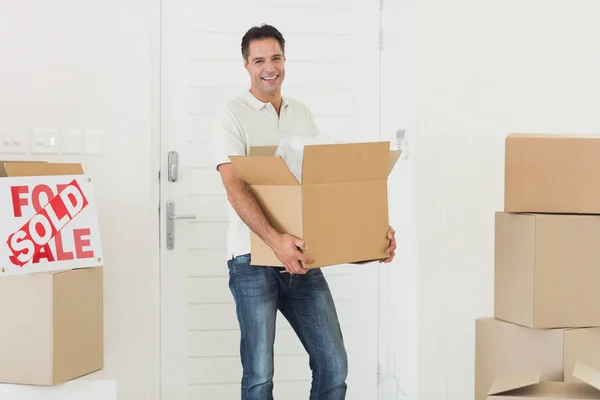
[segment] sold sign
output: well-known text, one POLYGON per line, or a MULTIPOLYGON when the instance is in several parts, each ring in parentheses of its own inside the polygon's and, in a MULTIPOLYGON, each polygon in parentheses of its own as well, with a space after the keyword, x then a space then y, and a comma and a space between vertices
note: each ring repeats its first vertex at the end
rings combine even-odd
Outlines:
POLYGON ((22 266, 30 260, 67 224, 87 206, 88 202, 76 180, 73 180, 70 184, 65 187, 44 207, 16 232, 9 236, 7 243, 14 256, 13 261, 16 259, 17 265, 22 266))
POLYGON ((99 266, 103 265, 101 242, 95 203, 94 189, 90 179, 83 175, 53 175, 51 176, 19 177, 5 177, 0 179, 0 280, 1 276, 99 266))

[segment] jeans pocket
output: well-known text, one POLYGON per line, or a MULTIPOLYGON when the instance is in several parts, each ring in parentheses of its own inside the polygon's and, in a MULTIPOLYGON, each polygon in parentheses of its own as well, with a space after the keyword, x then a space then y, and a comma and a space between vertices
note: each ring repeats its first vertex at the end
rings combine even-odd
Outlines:
POLYGON ((236 257, 234 257, 231 261, 235 264, 249 264, 251 260, 251 255, 249 254, 243 254, 245 255, 240 255, 236 257))
POLYGON ((241 255, 229 260, 228 261, 229 270, 231 275, 242 275, 250 273, 250 268, 252 268, 250 264, 250 257, 249 253, 244 255, 241 255))

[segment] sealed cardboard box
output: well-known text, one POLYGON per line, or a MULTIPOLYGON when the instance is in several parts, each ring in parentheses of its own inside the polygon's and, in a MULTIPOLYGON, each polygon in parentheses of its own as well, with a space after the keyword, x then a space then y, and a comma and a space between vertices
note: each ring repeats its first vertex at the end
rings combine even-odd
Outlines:
POLYGON ((540 368, 544 371, 540 377, 542 381, 558 381, 573 382, 577 381, 572 374, 576 361, 581 361, 595 368, 600 368, 600 328, 556 329, 534 329, 491 318, 477 318, 475 329, 475 400, 485 400, 489 390, 495 380, 504 376, 524 373, 532 369, 540 368))
POLYGON ((505 141, 505 212, 573 213, 588 214, 600 214, 600 179, 596 166, 600 157, 600 135, 521 134, 510 134, 505 141))
MULTIPOLYGON (((308 246, 306 253, 314 257, 315 263, 305 267, 314 268, 345 263, 362 262, 387 258, 385 250, 389 245, 387 234, 389 227, 387 178, 400 155, 399 151, 390 151, 390 142, 371 142, 365 143, 310 145, 304 147, 300 183, 281 157, 273 155, 276 148, 257 148, 248 156, 230 157, 233 165, 247 185, 272 225, 281 233, 287 233, 304 239, 308 246)), ((282 266, 271 249, 252 231, 251 241, 252 265, 282 266)))
POLYGON ((526 214, 518 214, 497 212, 495 216, 495 292, 494 317, 533 328, 582 327, 600 326, 600 267, 600 215, 526 214))
POLYGON ((102 267, 34 273, 0 277, 0 319, 2 326, 0 336, 0 382, 7 383, 38 385, 55 385, 103 369, 103 275, 102 267))
POLYGON ((54 385, 85 375, 103 368, 103 260, 92 180, 84 174, 81 165, 38 162, 0 162, 0 326, 0 382, 5 383, 37 385, 54 385))
POLYGON ((487 398, 489 400, 525 400, 529 399, 564 400, 585 400, 600 399, 600 371, 578 362, 575 367, 573 375, 580 381, 575 383, 553 382, 546 382, 540 381, 542 371, 538 369, 518 374, 498 378, 490 389, 487 398))

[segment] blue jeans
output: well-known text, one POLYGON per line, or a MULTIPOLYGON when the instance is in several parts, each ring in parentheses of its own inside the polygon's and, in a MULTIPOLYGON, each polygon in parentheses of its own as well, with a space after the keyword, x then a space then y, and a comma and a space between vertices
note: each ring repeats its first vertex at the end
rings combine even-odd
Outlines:
POLYGON ((320 269, 311 269, 304 275, 294 275, 287 273, 279 273, 285 268, 277 267, 250 266, 250 255, 241 255, 228 261, 229 273, 229 286, 235 300, 237 316, 241 333, 240 353, 243 372, 241 386, 241 400, 273 400, 274 348, 277 309, 288 320, 309 355, 309 364, 312 371, 312 384, 309 400, 345 400, 347 385, 348 361, 341 330, 333 300, 327 283, 320 269))

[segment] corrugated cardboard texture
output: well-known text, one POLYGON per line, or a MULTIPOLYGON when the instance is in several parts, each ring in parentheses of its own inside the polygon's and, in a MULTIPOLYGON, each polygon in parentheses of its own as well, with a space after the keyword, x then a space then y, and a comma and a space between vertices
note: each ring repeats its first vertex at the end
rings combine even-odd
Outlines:
POLYGON ((103 271, 101 267, 75 270, 56 274, 54 285, 54 379, 55 383, 61 383, 103 368, 103 271))
POLYGON ((501 376, 495 379, 490 390, 489 389, 488 394, 493 395, 506 392, 512 390, 519 389, 539 383, 542 373, 542 369, 503 376, 501 376))
POLYGON ((565 332, 564 371, 564 381, 569 382, 579 382, 580 380, 572 376, 575 363, 580 362, 600 371, 600 328, 589 328, 587 329, 578 329, 568 330, 565 332))
MULTIPOLYGON (((275 229, 280 232, 286 232, 294 236, 302 238, 303 234, 302 218, 303 214, 302 207, 302 195, 300 186, 285 186, 257 185, 250 188, 251 193, 253 194, 262 210, 275 229)), ((261 260, 262 265, 277 266, 281 266, 282 264, 270 248, 253 232, 251 232, 252 263, 254 266, 254 260, 261 260)))
POLYGON ((596 135, 511 134, 505 140, 505 212, 590 213, 600 213, 600 178, 596 166, 600 157, 600 136, 596 135))
POLYGON ((307 253, 313 255, 316 262, 307 268, 312 268, 334 264, 376 259, 386 257, 385 249, 390 245, 387 237, 388 225, 387 183, 385 179, 378 181, 358 182, 303 186, 304 232, 304 238, 309 248, 307 253))
POLYGON ((395 166, 402 152, 398 150, 393 150, 395 151, 390 151, 389 158, 389 168, 388 173, 392 173, 391 172, 395 166))
POLYGON ((533 325, 534 286, 535 217, 503 213, 495 213, 495 256, 494 281, 495 289, 494 314, 496 318, 508 320, 523 325, 533 325))
POLYGON ((489 400, 527 400, 531 399, 548 400, 591 400, 600 399, 600 392, 591 386, 583 383, 546 382, 541 382, 537 384, 496 395, 487 396, 489 400))
POLYGON ((540 368, 544 371, 540 380, 547 381, 561 381, 563 377, 563 356, 564 330, 536 330, 490 318, 476 319, 475 358, 475 400, 485 400, 488 392, 495 380, 500 377, 521 373, 540 368))
POLYGON ((0 320, 2 324, 0 331, 0 382, 36 385, 55 385, 101 369, 103 365, 103 320, 102 268, 97 268, 28 274, 0 278, 0 320))
MULTIPOLYGON (((573 376, 583 382, 593 387, 598 390, 600 390, 600 370, 578 361, 574 367, 573 376)), ((600 395, 600 392, 597 392, 597 395, 600 395)))
MULTIPOLYGON (((0 178, 9 176, 7 173, 5 166, 5 164, 10 163, 20 163, 27 162, 29 163, 34 161, 17 161, 4 160, 0 160, 0 178)), ((45 163, 47 161, 35 161, 35 162, 45 163)))
POLYGON ((56 163, 34 162, 6 162, 3 166, 4 173, 9 177, 34 176, 66 175, 74 175, 83 174, 83 169, 81 165, 77 163, 56 163))
POLYGON ((273 156, 238 156, 230 158, 235 169, 245 182, 249 185, 298 185, 298 182, 282 158, 273 156))
POLYGON ((495 314, 497 318, 535 328, 583 327, 600 326, 600 267, 600 245, 600 216, 590 215, 520 214, 504 214, 498 213, 496 221, 497 226, 496 251, 495 314), (528 288, 533 273, 533 302, 528 288), (527 318, 525 310, 533 309, 533 319, 527 318), (534 256, 530 257, 533 249, 534 256))
POLYGON ((360 143, 304 146, 302 183, 308 184, 325 183, 369 181, 385 179, 389 172, 389 155, 390 151, 389 142, 374 142, 370 143, 360 143))
POLYGON ((600 216, 550 215, 536 215, 535 303, 534 316, 534 325, 542 327, 567 327, 600 326, 600 245, 600 216))
MULTIPOLYGON (((293 186, 282 186, 260 185, 252 186, 251 190, 267 217, 278 231, 285 232, 304 239, 310 248, 306 253, 315 257, 315 263, 305 266, 310 269, 340 263, 377 259, 386 257, 385 249, 390 245, 386 236, 388 223, 387 182, 383 181, 293 186)), ((278 266, 282 265, 273 252, 257 235, 251 232, 252 264, 278 266)))
POLYGON ((53 383, 52 369, 53 365, 52 326, 52 289, 53 273, 41 273, 0 277, 0 382, 8 383, 50 385, 53 383))
POLYGON ((277 148, 277 146, 251 146, 250 150, 248 155, 253 156, 272 156, 275 152, 277 148))
MULTIPOLYGON (((389 141, 345 144, 304 146, 303 179, 300 185, 280 157, 264 156, 275 151, 272 146, 250 148, 252 156, 230 157, 233 165, 255 195, 263 211, 280 232, 298 232, 297 236, 305 240, 309 248, 307 253, 315 258, 315 263, 306 266, 312 268, 348 263, 356 263, 381 259, 387 257, 385 250, 390 244, 386 236, 389 229, 387 179, 400 155, 400 151, 390 151, 389 141), (276 186, 299 188, 299 192, 291 192, 275 189, 276 186), (301 193, 299 210, 298 199, 290 199, 291 193, 301 193), (293 225, 294 231, 283 225, 284 221, 293 225), (298 219, 301 225, 296 226, 298 219)), ((251 232, 252 265, 282 265, 273 252, 260 238, 251 232)))

